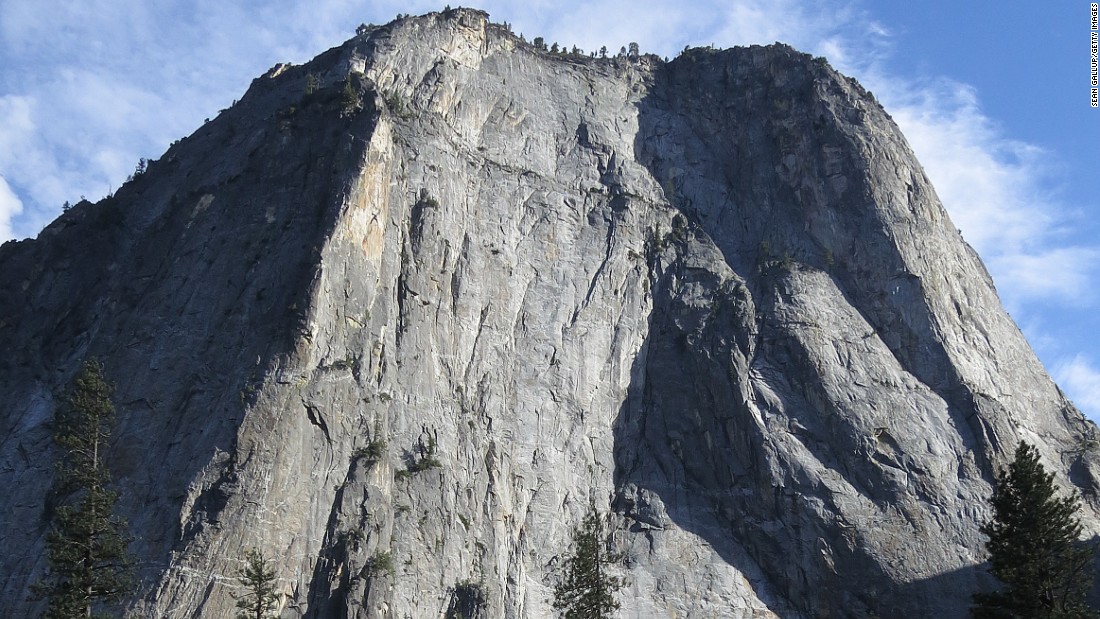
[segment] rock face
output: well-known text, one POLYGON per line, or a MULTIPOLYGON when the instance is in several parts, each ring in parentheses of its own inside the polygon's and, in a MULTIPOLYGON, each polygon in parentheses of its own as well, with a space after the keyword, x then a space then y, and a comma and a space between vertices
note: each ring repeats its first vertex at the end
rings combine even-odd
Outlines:
POLYGON ((232 616, 244 552, 254 546, 275 562, 285 617, 550 617, 552 577, 587 506, 610 512, 624 617, 964 617, 971 592, 984 582, 982 535, 993 473, 1022 438, 1035 444, 1062 485, 1083 493, 1085 529, 1100 533, 1097 433, 1054 385, 1001 305, 985 269, 954 228, 897 128, 868 92, 824 63, 781 45, 685 53, 668 64, 651 57, 606 59, 553 55, 531 47, 477 11, 460 9, 377 26, 302 66, 278 66, 256 80, 240 102, 178 144, 110 199, 74 206, 35 239, 0 247, 0 483, 10 491, 0 506, 0 616, 27 616, 41 607, 26 590, 44 571, 44 538, 54 503, 49 420, 58 395, 85 357, 99 357, 118 386, 119 424, 109 457, 139 559, 139 587, 127 607, 131 617, 218 618, 232 616))

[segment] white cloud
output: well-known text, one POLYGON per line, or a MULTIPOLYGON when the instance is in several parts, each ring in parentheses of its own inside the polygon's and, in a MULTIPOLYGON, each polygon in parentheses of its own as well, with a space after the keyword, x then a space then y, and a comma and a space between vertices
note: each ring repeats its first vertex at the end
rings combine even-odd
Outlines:
POLYGON ((554 15, 552 6, 548 15, 544 13, 543 17, 551 19, 542 27, 536 27, 525 34, 529 40, 537 36, 544 36, 548 43, 557 42, 570 49, 574 44, 587 52, 596 51, 605 45, 610 53, 614 54, 631 42, 638 42, 642 51, 669 55, 686 32, 695 30, 699 27, 698 16, 678 5, 655 2, 642 6, 628 0, 614 0, 601 3, 582 3, 567 11, 567 16, 554 15))
POLYGON ((0 208, 0 231, 4 240, 12 238, 22 238, 36 232, 57 214, 36 216, 26 197, 49 193, 43 190, 55 182, 56 178, 52 167, 43 155, 45 147, 39 138, 39 128, 35 120, 38 108, 36 99, 29 96, 7 95, 0 97, 0 117, 6 120, 0 124, 0 179, 4 180, 3 188, 6 193, 3 208, 0 208), (26 232, 28 222, 34 232, 26 232), (15 187, 21 190, 22 195, 16 194, 15 187))
POLYGON ((1059 303, 1081 304, 1095 301, 1095 294, 1092 283, 1096 279, 1097 263, 1100 258, 1100 249, 1085 247, 1057 247, 1053 248, 1038 248, 1029 252, 1016 252, 999 255, 994 251, 990 268, 1004 280, 1011 283, 1013 295, 1021 298, 1044 299, 1059 303))
MULTIPOLYGON (((320 0, 308 6, 294 3, 228 3, 215 0, 160 4, 126 0, 93 7, 75 0, 63 0, 59 10, 42 11, 38 0, 8 0, 0 5, 0 45, 8 66, 0 74, 0 111, 0 171, 22 192, 23 214, 14 224, 16 234, 33 234, 60 210, 60 203, 82 194, 95 198, 121 183, 139 157, 154 157, 243 92, 251 79, 278 61, 302 61, 350 36, 358 22, 384 23, 400 12, 420 12, 442 8, 433 1, 320 0)), ((782 41, 822 56, 875 91, 906 134, 957 226, 985 259, 1009 306, 1049 294, 1080 301, 1094 278, 1095 247, 1060 247, 1067 209, 1047 194, 1047 154, 1034 146, 1006 138, 981 109, 977 95, 969 86, 944 79, 916 80, 889 70, 892 31, 851 0, 812 4, 788 0, 701 1, 688 5, 671 1, 566 3, 537 0, 522 4, 491 0, 483 4, 496 21, 511 21, 514 31, 592 50, 606 44, 613 53, 630 41, 639 41, 643 50, 673 56, 686 44, 725 46, 782 41)))
POLYGON ((723 46, 731 45, 770 44, 776 42, 783 42, 807 51, 817 51, 821 44, 851 22, 852 10, 847 3, 834 3, 808 7, 805 3, 788 0, 746 0, 726 4, 721 16, 721 25, 717 34, 723 46))
POLYGON ((1072 401, 1087 415, 1093 419, 1100 419, 1100 369, 1089 359, 1082 355, 1077 355, 1060 363, 1055 367, 1054 374, 1058 384, 1062 386, 1072 401))
MULTIPOLYGON (((1072 305, 1079 308, 1096 303, 1096 281, 1100 273, 1100 245, 1079 246, 1067 242, 1068 232, 1082 217, 1050 190, 1059 182, 1057 156, 1033 144, 1010 138, 982 109, 979 95, 971 86, 943 77, 923 78, 897 71, 891 31, 853 3, 824 3, 812 5, 785 0, 747 0, 713 5, 713 25, 698 31, 692 45, 716 41, 718 46, 765 44, 780 40, 809 53, 825 56, 835 68, 856 78, 874 92, 906 136, 956 226, 980 254, 994 278, 1005 306, 1023 321, 1028 337, 1047 358, 1061 356, 1086 344, 1081 338, 1067 343, 1063 325, 1052 322, 1049 311, 1072 305)), ((1076 364, 1056 374, 1072 396, 1095 419, 1100 419, 1099 375, 1078 356, 1076 364)), ((685 24, 665 17, 670 24, 685 24)))
POLYGON ((739 2, 723 3, 718 11, 721 17, 716 28, 716 36, 721 46, 760 44, 764 45, 776 42, 786 43, 802 51, 826 57, 831 65, 848 74, 854 74, 858 68, 872 65, 883 57, 888 45, 890 31, 872 18, 854 2, 842 1, 807 4, 793 0, 744 0, 739 2))
POLYGON ((976 93, 967 85, 944 79, 910 82, 885 77, 874 68, 864 82, 876 92, 905 134, 953 221, 986 262, 1006 303, 1012 307, 1029 300, 1049 299, 1082 301, 1091 297, 1090 281, 1096 278, 1095 263, 1100 247, 1064 246, 1065 229, 1073 216, 1070 209, 1050 194, 1052 155, 1037 146, 1005 137, 992 120, 982 113, 976 93))
POLYGON ((21 201, 11 189, 4 178, 0 175, 0 243, 14 238, 14 234, 12 230, 11 223, 12 218, 17 215, 24 209, 21 201))
MULTIPOLYGON (((944 77, 923 79, 896 70, 890 30, 850 5, 842 5, 834 14, 812 13, 784 1, 768 5, 755 0, 731 12, 734 17, 724 28, 730 36, 722 45, 741 43, 740 39, 763 43, 776 36, 805 51, 826 56, 831 64, 872 90, 902 130, 951 217, 988 266, 1005 306, 1021 320, 1030 341, 1045 358, 1061 358, 1090 344, 1086 336, 1073 339, 1072 330, 1051 315, 1065 316, 1066 307, 1095 307, 1100 270, 1100 244, 1078 245, 1068 242, 1070 229, 1083 223, 1083 216, 1051 190, 1060 182, 1058 156, 1035 145, 1011 138, 983 111, 978 93, 970 86, 944 77), (784 32, 777 32, 777 23, 783 23, 784 32), (782 15, 794 17, 781 22, 782 15)), ((1059 364, 1053 373, 1075 401, 1091 418, 1100 420, 1100 373, 1079 354, 1071 364, 1059 364)))
POLYGON ((134 92, 122 85, 111 85, 101 76, 82 76, 78 79, 59 73, 51 81, 37 84, 33 95, 9 95, 0 97, 0 118, 8 119, 8 123, 0 124, 0 175, 7 180, 9 190, 19 189, 18 199, 23 207, 18 215, 12 214, 6 233, 17 238, 32 236, 60 213, 62 203, 84 195, 95 198, 104 194, 134 168, 129 153, 146 139, 148 115, 141 113, 134 104, 134 92))
POLYGON ((1028 206, 1038 197, 1034 184, 1041 172, 1039 165, 1040 150, 1033 146, 1001 137, 989 119, 981 113, 976 94, 970 86, 944 79, 921 83, 905 83, 875 75, 870 80, 915 150, 922 155, 922 163, 945 203, 953 209, 953 219, 980 252, 995 249, 994 243, 1007 244, 1009 250, 1017 250, 1031 239, 1037 226, 1044 229, 1050 225, 1051 216, 1028 206))
POLYGON ((33 99, 26 96, 7 95, 0 97, 0 118, 5 119, 0 125, 0 170, 12 165, 29 145, 35 130, 35 124, 32 118, 33 99))
MULTIPOLYGON (((12 0, 0 5, 0 66, 0 119, 0 171, 18 191, 25 211, 10 224, 15 236, 32 236, 60 212, 62 202, 85 195, 94 200, 120 185, 140 157, 158 157, 171 141, 186 135, 244 91, 250 79, 274 63, 269 57, 278 38, 258 21, 262 13, 214 2, 185 7, 125 0, 102 6, 70 1, 55 10, 43 11, 39 2, 12 0)), ((285 19, 286 28, 310 28, 317 20, 285 19)), ((286 17, 272 11, 275 20, 286 17)))
POLYGON ((982 110, 977 94, 971 86, 945 78, 921 79, 893 71, 891 30, 851 3, 809 6, 787 0, 772 2, 749 0, 730 4, 717 28, 722 45, 785 41, 805 51, 825 56, 835 68, 855 77, 875 94, 903 131, 955 224, 986 262, 1007 305, 1014 307, 1024 302, 1056 296, 1060 300, 1083 301, 1090 298, 1099 247, 1065 247, 1062 236, 1071 210, 1050 195, 1051 155, 1039 147, 1007 137, 982 110))
POLYGON ((892 31, 852 4, 840 3, 814 9, 788 0, 773 2, 750 0, 729 5, 715 27, 722 45, 761 43, 782 40, 808 52, 825 56, 835 68, 855 77, 875 94, 897 123, 916 154, 953 221, 985 261, 1007 306, 1015 308, 1026 302, 1055 298, 1079 303, 1092 299, 1090 282, 1098 276, 1095 266, 1100 247, 1066 246, 1065 231, 1072 224, 1073 212, 1050 192, 1055 171, 1052 154, 1035 145, 1009 138, 982 110, 978 96, 971 86, 945 78, 923 79, 899 73, 892 67, 892 31))

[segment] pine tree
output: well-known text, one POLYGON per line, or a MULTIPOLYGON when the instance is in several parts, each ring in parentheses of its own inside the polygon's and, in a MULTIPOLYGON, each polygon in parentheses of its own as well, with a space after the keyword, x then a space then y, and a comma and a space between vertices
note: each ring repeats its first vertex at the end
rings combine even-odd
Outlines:
POLYGON ((1016 450, 1014 461, 998 475, 991 502, 994 511, 993 518, 980 529, 989 539, 985 545, 990 554, 990 573, 1005 586, 996 592, 975 594, 972 615, 977 618, 1077 619, 1098 616, 1086 603, 1085 598, 1092 585, 1092 548, 1082 547, 1078 541, 1082 528, 1076 515, 1079 505, 1076 496, 1057 498, 1053 475, 1046 472, 1034 447, 1022 441, 1016 450))
POLYGON ((267 619, 275 615, 278 608, 279 598, 276 589, 276 578, 274 569, 258 549, 253 549, 247 552, 245 565, 240 572, 239 581, 246 587, 246 592, 238 598, 237 603, 238 612, 237 619, 267 619))
POLYGON ((554 608, 563 612, 564 619, 602 619, 610 616, 620 606, 614 596, 623 583, 619 578, 608 575, 606 569, 609 557, 605 549, 607 539, 604 533, 603 520, 593 504, 578 528, 573 532, 572 553, 564 562, 562 580, 555 586, 554 608))
POLYGON ((56 489, 70 499, 57 509, 53 528, 47 537, 48 574, 35 588, 37 593, 48 599, 47 619, 101 617, 93 612, 105 604, 120 600, 129 590, 132 561, 127 549, 129 541, 126 522, 112 513, 119 494, 109 488, 110 475, 104 461, 115 412, 111 399, 113 388, 105 379, 101 365, 94 360, 85 363, 56 412, 53 421, 53 440, 64 452, 63 459, 57 464, 56 489))

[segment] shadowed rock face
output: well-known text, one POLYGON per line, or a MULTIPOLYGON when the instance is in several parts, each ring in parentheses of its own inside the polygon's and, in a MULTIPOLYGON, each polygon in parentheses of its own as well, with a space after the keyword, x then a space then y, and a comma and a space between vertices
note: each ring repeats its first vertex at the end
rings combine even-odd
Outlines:
POLYGON ((673 61, 556 56, 535 50, 473 10, 455 10, 376 27, 300 67, 279 66, 255 81, 240 102, 181 142, 110 199, 76 205, 33 240, 0 247, 0 484, 12 490, 0 509, 0 615, 23 616, 38 608, 25 589, 43 573, 54 458, 48 424, 58 393, 85 357, 98 356, 118 385, 119 423, 109 458, 140 561, 140 587, 128 606, 131 617, 230 617, 245 549, 257 547, 276 563, 285 617, 427 617, 462 611, 509 618, 550 616, 553 572, 588 504, 612 511, 613 544, 623 556, 623 616, 776 617, 964 616, 971 592, 982 583, 982 535, 993 471, 1022 439, 1034 442, 1063 485, 1084 494, 1086 531, 1098 533, 1096 432, 1053 384, 1000 304, 981 262, 958 235, 897 128, 868 92, 824 63, 780 45, 685 53, 673 61))

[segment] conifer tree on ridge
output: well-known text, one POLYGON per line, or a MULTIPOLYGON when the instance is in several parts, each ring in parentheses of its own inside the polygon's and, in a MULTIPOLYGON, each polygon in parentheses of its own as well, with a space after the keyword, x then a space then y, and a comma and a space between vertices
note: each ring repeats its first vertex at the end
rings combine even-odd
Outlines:
POLYGON ((593 504, 580 525, 573 533, 572 554, 564 561, 562 578, 554 588, 554 608, 563 612, 564 619, 603 619, 611 616, 620 606, 614 595, 623 584, 621 579, 608 574, 607 569, 610 559, 606 549, 607 539, 604 532, 604 521, 593 504))
POLYGON ((125 521, 112 513, 119 493, 109 488, 111 478, 105 462, 110 434, 114 423, 115 409, 111 399, 113 388, 107 381, 99 361, 92 360, 83 364, 53 418, 53 441, 64 453, 56 468, 56 490, 68 500, 56 511, 53 528, 47 537, 48 573, 35 587, 38 594, 48 599, 47 619, 94 618, 104 616, 97 613, 106 604, 120 600, 129 590, 133 559, 128 552, 129 538, 125 521))
POLYGON ((1079 540, 1082 529, 1077 514, 1079 504, 1076 496, 1058 498, 1053 474, 1046 472, 1034 447, 1022 441, 1016 450, 1013 462, 999 473, 990 502, 994 511, 993 518, 980 528, 989 538, 985 545, 990 554, 990 573, 1005 585, 997 591, 976 593, 971 615, 977 619, 1085 619, 1099 616, 1085 602, 1092 585, 1091 565, 1095 548, 1082 546, 1079 540))

